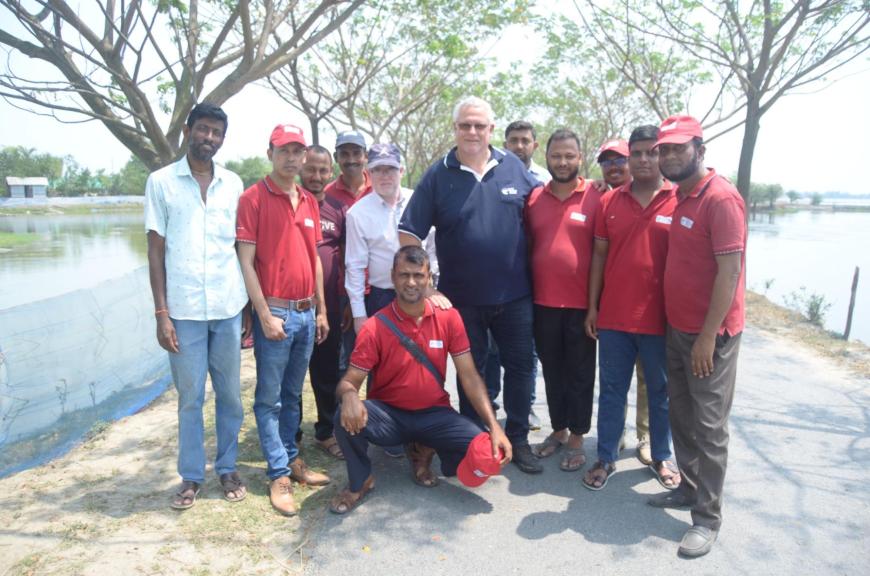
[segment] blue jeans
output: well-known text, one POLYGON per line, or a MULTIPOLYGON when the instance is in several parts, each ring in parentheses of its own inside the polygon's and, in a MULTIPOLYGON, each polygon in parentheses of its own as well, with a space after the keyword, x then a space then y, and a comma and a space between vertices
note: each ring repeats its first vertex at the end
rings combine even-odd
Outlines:
POLYGON ((261 448, 267 464, 267 474, 271 480, 290 474, 289 466, 298 456, 296 437, 300 422, 300 402, 302 387, 314 345, 315 325, 313 308, 303 312, 270 306, 272 315, 282 320, 286 338, 277 342, 266 338, 258 317, 254 314, 254 351, 256 359, 257 379, 254 408, 261 448))
POLYGON ((178 472, 183 480, 203 484, 206 464, 203 415, 206 375, 210 372, 215 398, 217 450, 214 469, 218 475, 235 471, 238 448, 238 436, 243 419, 243 409, 240 396, 240 362, 241 312, 232 318, 208 321, 172 320, 178 340, 179 352, 169 354, 171 372, 178 395, 178 419, 179 449, 177 465, 178 472))
MULTIPOLYGON (((488 393, 491 402, 494 402, 501 392, 501 364, 498 347, 491 334, 488 335, 489 347, 484 373, 484 380, 488 393)), ((533 371, 533 383, 530 398, 530 404, 533 408, 536 400, 536 387, 538 356, 536 351, 533 347, 534 362, 533 371)))
POLYGON ((609 330, 599 330, 599 377, 600 383, 598 421, 598 458, 606 462, 615 462, 618 456, 618 444, 624 428, 626 401, 636 360, 639 354, 647 386, 652 459, 656 461, 671 459, 672 454, 670 448, 671 437, 668 410, 666 351, 666 341, 664 335, 648 335, 609 330))
MULTIPOLYGON (((499 351, 504 370, 503 398, 505 411, 507 415, 505 432, 510 441, 516 446, 528 444, 529 420, 531 391, 534 385, 534 364, 532 324, 533 310, 531 297, 527 296, 504 304, 479 306, 461 306, 457 308, 462 318, 470 341, 473 358, 478 372, 484 374, 489 348, 488 331, 491 332, 499 351)), ((465 395, 462 387, 458 386, 460 412, 482 426, 481 420, 465 395)))

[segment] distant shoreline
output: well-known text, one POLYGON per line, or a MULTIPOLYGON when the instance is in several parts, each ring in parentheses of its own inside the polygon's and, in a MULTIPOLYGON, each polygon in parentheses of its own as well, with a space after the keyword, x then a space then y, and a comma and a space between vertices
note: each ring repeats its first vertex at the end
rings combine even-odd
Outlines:
POLYGON ((98 197, 53 197, 32 199, 8 198, 0 198, 0 216, 39 215, 77 215, 94 213, 139 211, 143 209, 144 203, 144 196, 100 196, 98 197))

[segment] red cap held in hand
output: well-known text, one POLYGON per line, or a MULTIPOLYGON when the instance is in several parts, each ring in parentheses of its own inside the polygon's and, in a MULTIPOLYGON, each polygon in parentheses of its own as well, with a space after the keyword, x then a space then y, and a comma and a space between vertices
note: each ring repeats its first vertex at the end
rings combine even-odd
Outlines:
POLYGON ((459 464, 457 470, 457 476, 461 483, 469 487, 477 487, 484 483, 490 476, 499 474, 501 470, 501 461, 504 457, 504 451, 499 448, 499 458, 493 458, 492 449, 492 442, 490 434, 486 432, 481 432, 470 443, 465 456, 459 464))

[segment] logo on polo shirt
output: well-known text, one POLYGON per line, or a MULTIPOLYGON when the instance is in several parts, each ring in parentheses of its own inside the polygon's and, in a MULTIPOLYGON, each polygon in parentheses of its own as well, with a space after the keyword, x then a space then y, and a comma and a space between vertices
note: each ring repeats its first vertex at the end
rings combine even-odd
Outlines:
POLYGON ((429 343, 429 347, 435 349, 442 349, 443 347, 443 341, 441 340, 430 340, 429 343))
POLYGON ((314 227, 314 223, 312 219, 310 218, 305 218, 304 221, 304 226, 307 227, 313 228, 314 227))
POLYGON ((504 195, 517 195, 518 193, 516 189, 517 188, 511 187, 501 188, 501 193, 504 195))
POLYGON ((659 223, 667 225, 671 225, 672 221, 672 217, 660 215, 657 215, 655 220, 657 224, 658 223, 659 223))
POLYGON ((336 226, 334 222, 322 219, 321 220, 321 227, 323 232, 330 231, 334 231, 336 230, 336 226))
POLYGON ((585 214, 578 212, 571 212, 570 215, 570 219, 573 220, 581 222, 585 222, 587 218, 585 214))
POLYGON ((694 226, 694 221, 687 217, 683 216, 682 218, 681 216, 680 224, 686 228, 690 229, 694 226))

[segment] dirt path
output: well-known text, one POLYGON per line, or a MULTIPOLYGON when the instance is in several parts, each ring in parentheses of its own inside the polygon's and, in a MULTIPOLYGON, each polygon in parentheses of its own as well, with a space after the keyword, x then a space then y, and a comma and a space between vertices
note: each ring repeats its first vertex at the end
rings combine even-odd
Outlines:
MULTIPOLYGON (((48 464, 0 480, 0 575, 51 574, 115 575, 158 574, 317 574, 324 561, 335 562, 335 542, 310 547, 309 536, 336 522, 332 519, 325 523, 327 499, 344 480, 344 469, 305 442, 303 448, 306 461, 315 468, 333 473, 334 485, 321 490, 297 489, 297 498, 303 499, 300 518, 284 519, 271 510, 251 406, 253 402, 254 368, 250 350, 243 353, 243 392, 246 415, 240 441, 239 468, 249 487, 249 496, 242 504, 229 504, 222 499, 217 479, 209 472, 207 483, 194 508, 181 514, 167 507, 176 483, 176 395, 171 390, 147 409, 111 425, 67 455, 48 464), (305 560, 313 553, 313 565, 305 560)), ((766 342, 777 342, 776 353, 791 362, 787 355, 828 355, 811 366, 829 366, 832 358, 859 380, 868 376, 868 354, 865 346, 835 342, 815 328, 807 327, 796 317, 754 296, 748 308, 754 331, 766 342)), ((387 491, 408 492, 409 503, 449 495, 465 515, 476 506, 482 513, 469 520, 457 517, 474 536, 474 521, 486 522, 492 507, 485 498, 447 483, 443 491, 421 494, 405 481, 403 472, 381 486, 387 491)), ((549 499, 535 487, 524 487, 528 478, 508 473, 511 484, 501 488, 531 496, 521 505, 546 508, 577 492, 562 485, 550 486, 557 498, 549 499)), ((385 495, 371 505, 369 521, 386 522, 390 515, 385 495)), ((312 439, 313 400, 306 384, 305 413, 306 440, 312 439)), ((765 361, 746 353, 741 359, 743 372, 771 367, 744 364, 765 361)), ((442 529, 432 531, 430 547, 447 538, 442 529)), ((505 495, 509 513, 520 511, 519 501, 505 495)), ((374 559, 362 544, 354 552, 361 560, 374 559)), ((398 470, 400 463, 376 461, 381 470, 398 470)), ((565 481, 566 475, 548 470, 549 483, 565 481)), ((213 408, 206 410, 207 430, 213 426, 213 408)), ((475 560, 486 574, 485 555, 475 560)), ((335 527, 342 535, 353 523, 335 527)), ((856 469, 854 483, 866 475, 856 469)), ((866 516, 857 533, 867 530, 866 516)), ((534 540, 537 528, 526 528, 534 540)), ((866 431, 854 430, 863 440, 866 431)), ((486 549, 489 544, 473 536, 486 549)))

